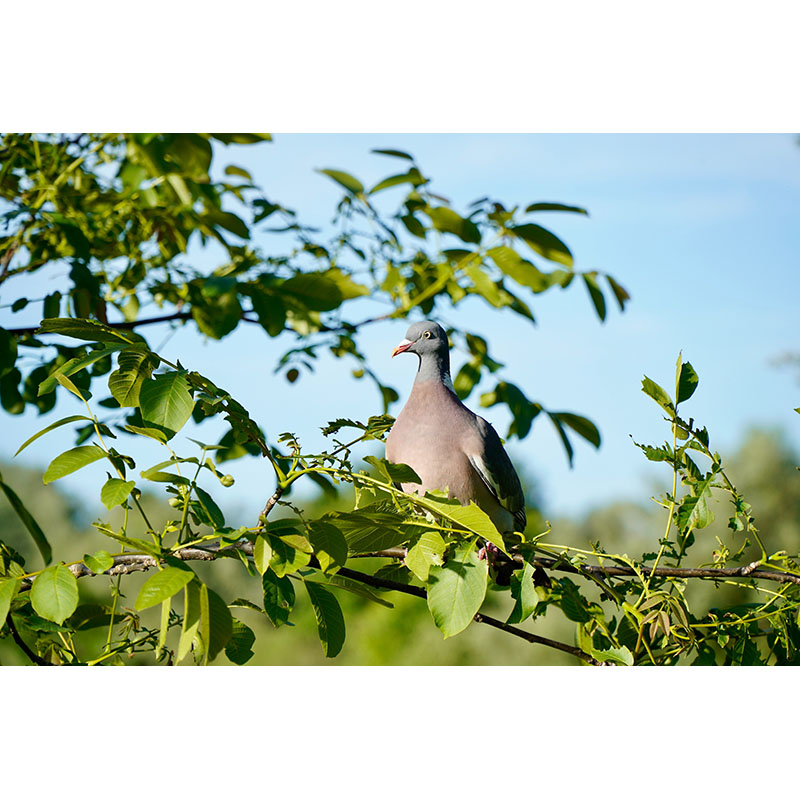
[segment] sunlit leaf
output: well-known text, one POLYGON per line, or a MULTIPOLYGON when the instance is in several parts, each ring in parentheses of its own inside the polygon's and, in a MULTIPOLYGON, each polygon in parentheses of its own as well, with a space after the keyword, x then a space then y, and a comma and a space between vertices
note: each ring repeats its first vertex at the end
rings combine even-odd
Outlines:
POLYGON ((596 273, 585 273, 582 276, 597 314, 601 321, 604 321, 606 317, 606 310, 605 299, 602 292, 599 287, 596 277, 596 273))
POLYGON ((171 371, 142 382, 140 392, 140 405, 142 416, 145 422, 161 430, 171 438, 188 421, 194 405, 186 376, 180 372, 171 371))
POLYGON ((556 211, 578 213, 588 216, 588 211, 584 208, 556 203, 541 202, 537 203, 534 203, 526 207, 525 211, 528 213, 542 211, 556 211))
POLYGON ((60 625, 74 612, 77 607, 79 596, 77 582, 71 571, 62 564, 58 564, 47 568, 38 575, 33 582, 31 589, 31 600, 33 607, 37 614, 60 625))
POLYGON ((364 192, 364 186, 358 179, 347 173, 339 170, 325 169, 320 169, 316 171, 324 174, 331 178, 337 183, 349 192, 353 194, 360 194, 364 192))
POLYGON ((653 399, 665 410, 674 414, 674 407, 668 394, 663 388, 646 376, 642 379, 642 391, 653 399))
POLYGON ((136 610, 142 610, 157 605, 181 590, 194 578, 194 573, 190 570, 167 566, 150 576, 141 587, 135 603, 136 610))
POLYGON ((105 451, 96 445, 82 446, 73 448, 57 456, 48 466, 43 476, 43 484, 48 484, 76 471, 89 464, 106 457, 105 451))
POLYGON ((83 356, 71 359, 59 367, 38 385, 38 397, 53 391, 58 382, 57 375, 68 377, 91 365, 101 359, 128 346, 121 343, 119 344, 112 344, 102 349, 96 350, 92 350, 83 356))
POLYGON ((140 397, 140 391, 143 381, 149 378, 152 372, 158 365, 158 358, 147 350, 136 348, 131 348, 120 353, 118 360, 118 369, 109 375, 108 382, 109 390, 116 401, 123 407, 135 407, 139 405, 140 397))
POLYGON ((427 597, 428 606, 435 624, 446 638, 458 634, 468 626, 482 605, 486 593, 488 577, 488 567, 486 559, 479 559, 475 546, 468 546, 453 553, 441 567, 431 567, 429 575, 427 597))
POLYGON ((103 573, 110 569, 114 564, 114 559, 106 550, 100 550, 91 555, 84 555, 83 560, 84 564, 93 572, 98 575, 103 573))
POLYGON ((34 441, 50 431, 63 425, 78 421, 85 421, 92 422, 92 418, 82 415, 72 415, 59 420, 49 425, 26 440, 18 449, 14 455, 16 456, 34 441))
POLYGON ((527 224, 513 226, 508 229, 511 233, 525 241, 533 250, 549 260, 563 264, 568 267, 573 267, 573 257, 568 247, 561 240, 548 230, 534 223, 525 223, 527 224))
POLYGON ((21 580, 13 578, 0 578, 0 631, 4 626, 11 603, 18 592, 21 585, 21 580))

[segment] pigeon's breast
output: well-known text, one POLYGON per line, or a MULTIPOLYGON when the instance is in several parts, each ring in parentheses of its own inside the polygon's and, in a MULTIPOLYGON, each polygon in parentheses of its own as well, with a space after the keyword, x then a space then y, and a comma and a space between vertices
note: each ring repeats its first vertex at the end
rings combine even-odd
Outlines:
POLYGON ((431 386, 424 383, 415 386, 405 407, 398 416, 386 442, 386 457, 390 462, 407 464, 421 477, 422 485, 408 484, 402 487, 407 491, 449 490, 451 496, 467 501, 474 495, 473 471, 464 448, 476 436, 473 416, 443 384, 431 386))

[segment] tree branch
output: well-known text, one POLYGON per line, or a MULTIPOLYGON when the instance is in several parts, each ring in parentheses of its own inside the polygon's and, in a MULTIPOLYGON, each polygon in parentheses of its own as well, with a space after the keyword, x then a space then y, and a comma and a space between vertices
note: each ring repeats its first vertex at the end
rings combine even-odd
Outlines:
MULTIPOLYGON (((121 330, 129 330, 148 325, 174 321, 184 321, 192 318, 192 310, 187 310, 150 318, 104 323, 109 328, 121 330)), ((366 319, 356 323, 350 323, 344 322, 337 326, 330 327, 322 324, 319 329, 320 333, 343 332, 353 332, 362 326, 385 320, 394 317, 393 312, 366 319)), ((32 327, 12 328, 6 329, 8 333, 16 336, 31 335, 37 332, 41 326, 37 325, 32 327)), ((243 314, 240 319, 245 322, 259 324, 257 320, 243 314)))
MULTIPOLYGON (((800 575, 758 568, 759 560, 741 567, 699 568, 657 567, 652 571, 655 576, 695 578, 718 580, 735 577, 743 577, 774 581, 780 583, 794 583, 800 586, 800 575)), ((598 576, 627 577, 636 577, 637 573, 633 568, 624 566, 583 565, 579 568, 559 562, 558 559, 544 558, 534 558, 532 562, 533 566, 553 571, 561 571, 573 574, 589 574, 598 576)), ((510 570, 522 569, 526 560, 520 555, 514 554, 512 559, 508 560, 502 555, 496 556, 496 566, 510 570)), ((386 550, 357 554, 351 557, 370 557, 405 558, 404 548, 391 548, 386 550)), ((649 574, 652 570, 645 567, 649 574)))

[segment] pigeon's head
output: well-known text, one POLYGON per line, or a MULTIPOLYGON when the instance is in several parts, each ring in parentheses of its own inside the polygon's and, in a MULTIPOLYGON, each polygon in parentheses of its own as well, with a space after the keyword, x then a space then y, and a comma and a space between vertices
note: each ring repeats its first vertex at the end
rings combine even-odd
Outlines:
POLYGON ((406 337, 394 350, 392 354, 393 357, 400 353, 407 352, 416 354, 421 358, 427 355, 446 354, 449 349, 449 344, 447 334, 441 326, 431 321, 420 321, 411 325, 406 333, 406 337))

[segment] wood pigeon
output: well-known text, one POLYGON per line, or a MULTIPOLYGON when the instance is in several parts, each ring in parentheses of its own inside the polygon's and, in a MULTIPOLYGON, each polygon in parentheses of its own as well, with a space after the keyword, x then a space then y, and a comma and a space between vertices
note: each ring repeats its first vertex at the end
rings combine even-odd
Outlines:
POLYGON ((403 491, 422 493, 429 490, 445 490, 464 505, 473 500, 491 519, 501 533, 522 532, 526 524, 524 496, 518 476, 496 432, 488 422, 468 409, 455 394, 450 374, 448 337, 442 327, 430 320, 411 324, 404 340, 394 349, 392 356, 406 352, 419 356, 419 367, 410 396, 396 420, 386 441, 386 457, 389 462, 407 464, 420 476, 421 484, 402 483, 403 491))

